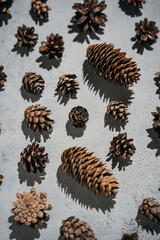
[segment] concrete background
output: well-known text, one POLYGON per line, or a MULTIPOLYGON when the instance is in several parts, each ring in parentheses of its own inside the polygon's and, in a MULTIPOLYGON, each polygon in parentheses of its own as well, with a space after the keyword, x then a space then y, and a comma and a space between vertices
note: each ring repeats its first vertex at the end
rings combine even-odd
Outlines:
POLYGON ((141 216, 137 216, 138 208, 144 198, 153 197, 160 201, 159 180, 160 158, 160 144, 152 127, 152 113, 159 105, 159 92, 154 73, 160 70, 160 39, 154 44, 150 50, 139 46, 131 40, 135 35, 134 26, 136 22, 146 17, 150 20, 154 20, 160 29, 160 0, 148 0, 141 12, 134 12, 117 0, 108 0, 105 12, 109 18, 103 33, 98 35, 99 39, 93 39, 89 37, 87 41, 84 34, 80 35, 75 27, 69 27, 71 17, 75 14, 72 5, 76 2, 83 2, 70 0, 48 1, 48 5, 53 8, 49 13, 49 21, 39 26, 30 14, 30 0, 16 0, 11 9, 12 18, 5 22, 0 17, 0 62, 4 67, 5 71, 8 76, 4 91, 0 92, 0 122, 2 126, 2 133, 0 137, 0 174, 4 174, 4 179, 0 189, 0 204, 1 208, 0 221, 0 239, 31 240, 35 239, 46 240, 59 240, 59 229, 62 220, 73 215, 87 222, 92 228, 98 240, 120 240, 123 233, 129 233, 137 231, 140 240, 160 240, 160 228, 141 216), (133 138, 137 149, 131 161, 121 162, 107 162, 108 168, 113 168, 114 176, 119 180, 120 188, 118 195, 114 200, 108 200, 103 197, 96 196, 67 176, 61 168, 61 155, 64 149, 74 145, 85 146, 98 157, 105 162, 109 150, 110 142, 114 136, 118 135, 119 131, 126 131, 129 138, 133 138), (89 44, 105 42, 112 43, 117 47, 127 52, 127 56, 133 58, 141 69, 141 79, 139 83, 128 89, 114 85, 96 76, 85 61, 86 49, 89 44), (44 229, 34 230, 24 227, 16 227, 11 213, 12 201, 16 201, 16 192, 30 191, 32 185, 39 191, 48 193, 48 203, 52 204, 53 208, 50 212, 50 219, 44 229), (55 121, 54 130, 50 136, 40 136, 27 129, 23 121, 24 117, 24 109, 33 104, 39 103, 46 106, 52 110, 52 115, 55 121), (44 146, 49 154, 50 163, 46 166, 46 174, 27 174, 21 167, 19 163, 21 151, 35 138, 44 146), (52 32, 63 36, 65 43, 65 49, 61 64, 46 60, 40 55, 39 50, 40 43, 52 32), (124 100, 129 106, 130 115, 129 120, 124 129, 111 121, 105 122, 105 115, 108 102, 117 99, 124 100), (80 86, 76 99, 67 100, 55 95, 55 89, 58 81, 58 77, 67 73, 76 73, 80 86), (26 51, 19 49, 16 45, 15 35, 17 28, 23 24, 35 27, 35 32, 39 34, 39 40, 33 52, 29 52, 28 57, 26 51), (32 98, 22 89, 22 78, 27 71, 32 71, 42 75, 45 80, 45 89, 40 99, 32 98), (68 122, 68 114, 71 108, 80 105, 88 109, 90 117, 86 129, 75 131, 68 122))

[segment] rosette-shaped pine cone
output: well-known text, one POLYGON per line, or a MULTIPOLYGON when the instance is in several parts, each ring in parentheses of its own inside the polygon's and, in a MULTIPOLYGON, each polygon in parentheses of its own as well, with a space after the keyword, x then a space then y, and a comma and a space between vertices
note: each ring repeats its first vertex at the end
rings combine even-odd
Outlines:
POLYGON ((153 125, 155 129, 158 133, 160 139, 160 107, 156 107, 157 112, 153 112, 151 113, 154 117, 153 121, 153 125))
POLYGON ((126 58, 126 53, 124 52, 120 52, 121 49, 114 49, 114 45, 110 44, 103 43, 101 44, 90 45, 87 49, 87 56, 88 62, 91 66, 91 68, 94 68, 96 73, 100 75, 98 76, 104 77, 104 78, 114 82, 116 84, 128 86, 129 85, 133 85, 133 83, 137 83, 139 79, 140 74, 138 73, 140 69, 137 66, 135 62, 131 61, 132 58, 126 58))
POLYGON ((42 54, 51 59, 54 58, 57 60, 61 60, 64 50, 64 44, 63 37, 58 34, 54 35, 53 33, 46 37, 47 41, 43 41, 41 42, 42 46, 40 46, 39 50, 41 54, 42 54))
POLYGON ((126 3, 131 7, 136 7, 141 8, 144 6, 142 5, 146 3, 146 0, 124 0, 122 1, 126 3))
POLYGON ((113 174, 111 170, 107 169, 104 163, 98 158, 94 156, 91 155, 94 153, 89 153, 86 148, 83 148, 74 146, 67 149, 63 151, 61 158, 62 166, 65 171, 69 175, 70 175, 75 178, 75 180, 83 184, 81 185, 86 185, 88 189, 94 190, 95 194, 100 194, 100 195, 104 193, 107 197, 113 197, 118 193, 119 185, 116 178, 112 176, 113 174))
POLYGON ((42 93, 44 89, 44 84, 45 82, 41 75, 37 75, 36 73, 32 72, 27 72, 24 76, 22 80, 23 85, 26 91, 28 92, 36 95, 42 93))
POLYGON ((41 20, 46 19, 48 19, 48 11, 51 10, 51 7, 48 6, 46 2, 48 1, 46 0, 32 0, 32 8, 36 16, 40 18, 41 20))
POLYGON ((52 114, 51 110, 47 109, 48 108, 44 106, 42 107, 41 108, 40 104, 36 104, 38 105, 33 105, 28 107, 25 111, 24 116, 26 122, 29 128, 30 128, 34 131, 42 132, 43 130, 49 132, 51 132, 53 128, 52 125, 55 121, 54 120, 49 118, 50 117, 48 116, 52 114))
POLYGON ((72 95, 77 93, 77 90, 79 90, 79 82, 75 80, 78 77, 74 74, 66 74, 60 77, 59 78, 59 82, 58 82, 56 91, 61 91, 63 95, 70 98, 71 96, 72 95))
POLYGON ((13 5, 11 4, 16 0, 0 0, 0 14, 10 14, 9 8, 13 5))
POLYGON ((24 168, 29 172, 33 172, 36 173, 39 169, 39 172, 43 172, 44 168, 46 167, 46 163, 49 163, 48 154, 49 153, 44 154, 45 150, 45 147, 39 147, 39 144, 35 142, 33 142, 31 146, 30 144, 21 152, 20 157, 21 163, 22 163, 24 168))
POLYGON ((136 148, 133 143, 133 139, 127 139, 127 133, 122 133, 124 134, 119 134, 116 138, 115 136, 111 142, 110 153, 108 153, 114 156, 112 157, 118 157, 116 156, 122 155, 122 158, 125 159, 128 157, 130 158, 135 152, 136 148))
POLYGON ((80 106, 79 106, 72 108, 72 109, 69 114, 69 118, 72 125, 77 128, 83 128, 88 120, 89 119, 89 115, 87 109, 84 108, 80 106))
POLYGON ((123 234, 122 239, 120 240, 138 240, 138 235, 135 231, 135 233, 129 234, 123 234))
POLYGON ((107 16, 103 13, 102 12, 107 6, 105 3, 105 1, 100 1, 102 2, 98 3, 98 0, 84 0, 83 4, 79 3, 75 3, 72 8, 76 10, 76 14, 71 20, 71 22, 76 22, 79 27, 80 27, 81 31, 85 31, 96 33, 99 27, 105 27, 105 23, 107 20, 107 16))
POLYGON ((108 117, 113 116, 114 120, 119 120, 121 122, 123 121, 128 122, 128 115, 129 115, 131 114, 127 111, 128 109, 128 107, 121 101, 112 101, 108 104, 107 109, 107 115, 108 117))
POLYGON ((60 233, 64 240, 97 240, 91 228, 86 222, 82 221, 74 216, 68 218, 67 219, 62 221, 62 226, 60 228, 60 233))
POLYGON ((53 209, 51 204, 46 204, 47 200, 47 193, 40 193, 42 192, 36 193, 36 189, 32 188, 29 193, 25 192, 16 194, 17 198, 17 201, 11 203, 15 207, 10 211, 15 215, 14 219, 17 223, 19 225, 25 224, 26 225, 36 229, 37 228, 40 226, 42 226, 49 218, 51 216, 44 211, 53 209))
POLYGON ((142 212, 140 213, 146 216, 152 221, 158 224, 160 224, 160 204, 157 202, 156 202, 154 198, 146 198, 146 200, 145 198, 139 208, 139 212, 142 212))
POLYGON ((159 30, 154 21, 148 21, 148 20, 146 17, 143 21, 141 20, 138 24, 136 21, 135 26, 136 36, 139 42, 144 43, 148 43, 146 44, 150 45, 156 41, 158 37, 159 30))
POLYGON ((0 89, 3 88, 4 84, 7 80, 6 77, 7 79, 7 74, 6 76, 5 72, 3 72, 4 67, 1 65, 0 66, 0 89))

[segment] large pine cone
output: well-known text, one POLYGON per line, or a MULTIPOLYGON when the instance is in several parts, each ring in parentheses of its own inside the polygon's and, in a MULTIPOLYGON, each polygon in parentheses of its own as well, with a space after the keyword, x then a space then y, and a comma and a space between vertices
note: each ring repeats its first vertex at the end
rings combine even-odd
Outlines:
POLYGON ((158 224, 160 224, 160 204, 157 202, 156 202, 154 198, 146 198, 146 200, 145 198, 139 208, 139 212, 140 212, 144 215, 146 215, 149 219, 158 224))
POLYGON ((49 219, 50 215, 46 213, 45 214, 45 210, 50 210, 52 209, 52 205, 50 204, 46 204, 47 200, 47 193, 36 193, 36 191, 33 187, 30 191, 30 193, 25 192, 16 194, 17 198, 17 201, 11 203, 15 207, 10 211, 15 215, 14 220, 18 223, 16 224, 20 225, 24 224, 33 228, 38 228, 38 226, 42 226, 45 222, 45 221, 49 219))
POLYGON ((89 119, 89 115, 87 109, 84 108, 80 106, 79 106, 72 108, 72 109, 69 114, 69 117, 71 124, 77 128, 83 128, 88 120, 89 119))
POLYGON ((129 6, 134 7, 142 8, 144 6, 142 5, 146 3, 146 0, 123 0, 123 2, 127 3, 129 6))
POLYGON ((28 126, 29 127, 34 131, 42 132, 44 130, 48 132, 51 132, 52 128, 53 129, 52 125, 54 122, 54 120, 49 118, 48 116, 52 114, 51 110, 48 110, 46 106, 41 107, 40 104, 36 104, 38 105, 33 105, 28 107, 25 111, 24 116, 26 122, 28 126))
POLYGON ((46 0, 32 0, 32 8, 36 16, 43 20, 44 19, 48 19, 48 11, 51 10, 51 7, 48 6, 46 2, 48 1, 46 0))
POLYGON ((101 12, 108 6, 105 3, 105 1, 100 1, 102 2, 98 3, 98 0, 84 0, 84 2, 83 4, 79 3, 75 3, 72 8, 76 10, 76 14, 71 20, 71 22, 76 22, 78 26, 79 26, 81 30, 87 32, 85 31, 96 33, 96 32, 100 26, 103 27, 105 27, 105 23, 107 20, 107 16, 101 12))
POLYGON ((75 180, 82 183, 82 185, 86 185, 88 189, 94 190, 96 194, 99 193, 100 195, 104 193, 106 197, 110 197, 110 196, 114 197, 118 192, 119 185, 118 184, 117 179, 112 176, 113 175, 111 171, 112 170, 107 169, 105 165, 100 159, 93 156, 91 155, 94 153, 89 153, 86 148, 76 147, 74 145, 74 147, 66 149, 62 154, 61 159, 63 168, 68 175, 70 175, 75 178, 75 180))
POLYGON ((3 72, 4 67, 1 65, 0 66, 0 89, 3 88, 4 84, 7 80, 6 77, 7 79, 7 74, 6 76, 5 72, 3 72))
POLYGON ((138 240, 138 234, 137 233, 133 233, 131 234, 123 234, 123 236, 121 240, 138 240))
POLYGON ((38 172, 43 172, 44 168, 46 167, 46 163, 49 163, 48 154, 49 153, 44 154, 45 150, 45 147, 39 147, 39 144, 35 142, 33 142, 31 146, 30 144, 21 152, 20 157, 21 163, 22 163, 24 168, 29 172, 33 172, 36 173, 38 169, 40 171, 38 172))
POLYGON ((82 221, 79 219, 73 216, 74 217, 70 217, 65 220, 62 221, 62 226, 60 228, 60 233, 64 240, 97 240, 91 228, 86 222, 82 221))
POLYGON ((36 95, 42 93, 44 89, 44 84, 45 82, 41 75, 37 75, 36 73, 32 72, 27 72, 24 76, 22 80, 23 85, 27 92, 31 93, 36 95))
POLYGON ((79 89, 79 82, 75 80, 78 77, 74 74, 66 74, 60 77, 59 78, 59 82, 58 82, 56 91, 61 91, 63 95, 70 98, 72 94, 76 94, 79 89))
POLYGON ((102 43, 104 44, 100 44, 90 45, 87 49, 87 55, 88 61, 92 68, 95 68, 95 72, 106 79, 108 79, 116 84, 128 86, 129 85, 133 85, 133 83, 137 83, 139 79, 140 74, 137 72, 140 70, 137 66, 135 62, 131 61, 132 58, 126 58, 126 53, 122 52, 120 52, 120 49, 114 49, 114 45, 110 44, 102 43))
POLYGON ((64 50, 64 44, 63 37, 58 34, 54 35, 53 33, 46 37, 47 41, 43 41, 41 42, 42 46, 40 46, 39 50, 41 54, 45 55, 47 57, 53 59, 51 58, 55 58, 57 60, 61 60, 64 50))
POLYGON ((0 0, 0 14, 10 14, 9 8, 13 5, 11 4, 16 0, 0 0))
POLYGON ((120 120, 121 123, 123 121, 128 122, 128 115, 131 115, 129 114, 131 113, 127 112, 128 108, 122 101, 112 101, 108 104, 107 109, 107 115, 108 117, 113 116, 114 120, 120 120))
POLYGON ((160 139, 160 107, 156 107, 157 112, 153 112, 151 113, 154 117, 153 121, 153 125, 155 129, 156 130, 157 130, 159 137, 160 139))
POLYGON ((119 134, 116 138, 115 136, 111 142, 110 153, 111 155, 112 153, 113 157, 118 157, 116 156, 122 155, 122 158, 125 159, 128 157, 131 157, 135 152, 136 148, 133 143, 133 139, 127 139, 127 133, 122 133, 124 134, 119 134))

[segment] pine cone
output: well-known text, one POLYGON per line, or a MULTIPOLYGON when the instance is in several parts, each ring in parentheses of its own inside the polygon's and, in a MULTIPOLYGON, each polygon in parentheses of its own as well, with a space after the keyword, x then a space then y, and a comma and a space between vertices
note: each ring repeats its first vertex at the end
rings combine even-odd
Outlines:
POLYGON ((143 21, 141 20, 138 24, 136 21, 135 26, 136 36, 139 41, 139 42, 144 43, 144 42, 150 45, 155 42, 158 37, 157 35, 159 32, 159 30, 154 21, 148 21, 148 20, 146 17, 143 21))
POLYGON ((42 41, 41 43, 42 45, 39 49, 40 53, 45 55, 47 57, 51 59, 51 58, 55 58, 57 60, 61 60, 64 50, 64 44, 63 37, 58 34, 54 35, 53 33, 46 37, 47 41, 46 43, 46 41, 42 41))
POLYGON ((158 224, 160 224, 160 204, 157 202, 156 202, 154 198, 146 198, 146 200, 145 198, 139 208, 139 212, 141 212, 141 214, 146 215, 149 219, 158 224))
POLYGON ((157 129, 159 137, 160 139, 160 107, 156 107, 157 112, 153 112, 151 113, 154 117, 153 121, 153 125, 156 131, 157 129))
POLYGON ((110 117, 110 115, 113 116, 114 120, 120 120, 121 123, 123 121, 128 122, 128 115, 131 115, 129 114, 131 113, 127 112, 128 108, 122 101, 112 101, 108 104, 107 109, 107 116, 110 117))
MULTIPOLYGON (((156 72, 155 75, 159 77, 160 77, 160 72, 156 72)), ((159 85, 160 83, 160 78, 158 83, 159 85)))
POLYGON ((22 80, 23 85, 26 91, 30 93, 32 93, 36 95, 42 93, 44 89, 44 85, 45 81, 43 79, 41 75, 36 75, 36 73, 32 72, 27 72, 24 76, 22 80))
POLYGON ((4 175, 0 175, 0 181, 2 181, 4 177, 2 176, 4 175))
POLYGON ((63 168, 68 175, 70 175, 75 178, 75 180, 82 183, 82 185, 86 185, 88 189, 94 190, 96 194, 99 193, 100 195, 104 193, 106 197, 110 197, 110 196, 114 197, 117 194, 119 186, 116 178, 114 178, 112 172, 103 165, 105 165, 100 159, 93 156, 91 155, 94 153, 88 153, 86 149, 86 148, 77 147, 73 147, 65 150, 62 154, 61 159, 63 168))
POLYGON ((136 7, 141 8, 144 6, 142 5, 146 3, 146 0, 123 0, 123 2, 124 2, 130 6, 131 7, 136 7))
POLYGON ((45 147, 39 147, 39 144, 35 142, 33 142, 32 145, 28 145, 21 153, 20 155, 21 163, 22 163, 24 168, 29 172, 33 172, 36 173, 38 169, 40 171, 38 172, 43 172, 44 168, 46 167, 46 163, 49 163, 48 154, 49 153, 44 154, 45 150, 45 147))
POLYGON ((52 8, 48 6, 46 2, 48 1, 46 0, 32 0, 32 8, 36 16, 40 18, 42 20, 44 19, 48 19, 48 11, 52 10, 52 8))
POLYGON ((110 153, 111 155, 112 153, 113 157, 118 157, 116 156, 122 155, 122 158, 125 159, 128 157, 131 157, 135 152, 136 148, 133 143, 133 139, 127 139, 127 133, 122 133, 124 134, 119 134, 116 138, 115 136, 111 142, 110 153))
POLYGON ((0 14, 10 14, 9 8, 10 8, 15 0, 0 0, 0 14))
POLYGON ((96 33, 96 32, 100 26, 103 27, 105 27, 105 23, 107 20, 107 16, 101 12, 108 6, 105 3, 105 1, 100 1, 102 2, 98 3, 98 0, 84 0, 84 2, 83 4, 79 3, 75 3, 72 8, 76 10, 76 14, 71 20, 71 22, 76 22, 79 27, 80 27, 81 31, 85 31, 96 33))
POLYGON ((69 118, 71 122, 71 124, 77 128, 83 128, 88 120, 89 119, 89 115, 87 109, 84 108, 80 106, 79 106, 72 108, 72 109, 69 114, 69 118))
POLYGON ((91 228, 86 222, 82 221, 79 219, 73 216, 74 217, 70 217, 65 220, 62 221, 62 226, 60 228, 60 233, 64 240, 84 240, 82 239, 89 240, 97 240, 91 228))
POLYGON ((120 49, 114 49, 114 46, 111 44, 102 43, 104 44, 100 44, 90 45, 87 49, 87 55, 88 61, 92 68, 95 68, 95 72, 99 74, 99 76, 103 77, 112 81, 116 84, 128 86, 129 85, 133 85, 133 83, 137 83, 139 79, 140 74, 137 72, 140 70, 137 66, 135 62, 131 61, 132 58, 126 58, 126 53, 122 52, 120 52, 120 49))
POLYGON ((123 236, 121 240, 138 240, 138 235, 135 231, 135 233, 129 234, 123 234, 123 236))
POLYGON ((7 81, 6 77, 7 79, 7 74, 6 76, 5 72, 3 72, 4 67, 1 65, 0 66, 0 89, 5 85, 3 84, 7 81))
POLYGON ((36 191, 33 187, 30 191, 30 193, 25 192, 16 194, 17 198, 17 201, 11 203, 15 207, 10 211, 15 215, 14 219, 17 223, 19 225, 25 224, 26 225, 36 229, 38 226, 42 226, 45 222, 45 221, 49 219, 50 215, 46 213, 45 214, 45 210, 50 210, 52 209, 52 205, 50 204, 46 204, 47 200, 47 193, 36 193, 36 191))
POLYGON ((56 91, 61 91, 63 95, 70 98, 72 94, 76 94, 79 89, 79 82, 74 80, 78 77, 74 74, 66 74, 60 77, 59 78, 59 82, 58 82, 56 91))
POLYGON ((52 128, 53 129, 52 125, 54 122, 54 120, 49 118, 48 116, 52 114, 51 110, 48 110, 46 106, 41 107, 40 104, 36 104, 38 105, 33 105, 28 107, 25 111, 24 116, 26 122, 28 126, 29 127, 34 131, 42 132, 44 130, 48 132, 51 132, 52 128))

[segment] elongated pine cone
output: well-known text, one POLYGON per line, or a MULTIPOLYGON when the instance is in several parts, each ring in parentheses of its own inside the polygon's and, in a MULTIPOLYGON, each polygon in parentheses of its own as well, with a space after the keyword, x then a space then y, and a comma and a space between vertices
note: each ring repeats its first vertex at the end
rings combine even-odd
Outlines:
POLYGON ((82 221, 79 220, 81 219, 74 217, 76 216, 74 216, 67 218, 68 219, 62 221, 62 226, 60 228, 60 233, 64 240, 97 240, 91 228, 86 222, 82 221))
POLYGON ((114 120, 120 120, 121 123, 123 121, 128 122, 128 115, 129 115, 131 114, 127 111, 128 109, 128 107, 121 101, 112 101, 108 104, 107 109, 107 115, 108 117, 113 116, 114 120))
POLYGON ((36 16, 40 18, 42 20, 44 19, 48 19, 48 10, 49 12, 52 8, 47 5, 47 0, 32 0, 32 8, 36 16))
POLYGON ((10 8, 15 0, 0 0, 0 14, 10 14, 9 8, 10 8))
POLYGON ((123 234, 123 236, 121 240, 138 240, 138 235, 135 231, 135 233, 129 234, 123 234))
POLYGON ((29 128, 30 128, 34 131, 42 132, 44 130, 48 132, 51 132, 53 128, 52 125, 55 121, 54 120, 49 118, 48 116, 52 114, 51 110, 48 110, 46 106, 41 107, 40 104, 36 104, 38 105, 33 105, 28 107, 25 111, 24 116, 26 122, 29 128))
POLYGON ((82 128, 84 127, 89 118, 89 115, 87 109, 84 108, 80 106, 79 106, 72 108, 72 109, 69 114, 69 118, 71 123, 74 127, 79 128, 79 127, 82 128))
POLYGON ((43 172, 44 168, 46 167, 46 163, 49 163, 48 154, 49 153, 44 154, 45 150, 45 147, 39 147, 39 144, 35 142, 33 142, 31 146, 30 144, 21 152, 20 157, 21 163, 23 164, 24 170, 25 168, 28 172, 32 172, 36 173, 38 169, 40 171, 38 172, 43 172))
POLYGON ((82 185, 86 185, 88 189, 94 190, 95 193, 100 195, 104 193, 107 197, 113 197, 118 193, 119 185, 116 178, 112 176, 113 174, 111 170, 107 169, 105 165, 100 159, 93 156, 91 155, 94 153, 89 153, 86 148, 83 148, 74 146, 67 149, 62 153, 61 160, 63 168, 68 175, 70 175, 75 178, 75 180, 82 183, 82 185))
POLYGON ((3 72, 4 67, 1 65, 0 66, 0 89, 2 89, 4 85, 4 83, 7 81, 6 77, 7 79, 7 74, 6 76, 5 72, 3 72))
POLYGON ((103 43, 101 44, 90 45, 87 49, 87 56, 88 62, 91 66, 91 68, 95 68, 95 72, 100 76, 102 77, 103 76, 104 78, 114 82, 116 84, 128 86, 138 82, 140 74, 138 73, 140 69, 137 66, 135 62, 131 61, 132 58, 126 58, 126 53, 124 52, 120 52, 121 49, 114 49, 114 45, 110 44, 103 43))
POLYGON ((118 157, 116 156, 122 155, 122 158, 125 159, 128 157, 130 158, 135 152, 136 148, 133 143, 133 139, 127 139, 127 133, 122 133, 124 134, 119 134, 116 138, 115 136, 111 142, 110 153, 110 154, 114 156, 112 157, 118 157))
POLYGON ((160 107, 156 107, 157 112, 153 112, 151 113, 154 117, 153 121, 153 125, 155 129, 158 133, 160 139, 160 107))
POLYGON ((43 41, 41 42, 42 46, 40 46, 39 50, 41 54, 42 54, 51 59, 54 58, 57 60, 61 60, 64 50, 64 44, 63 37, 58 34, 54 35, 53 33, 46 37, 47 41, 43 41))
POLYGON ((154 198, 146 198, 146 200, 145 198, 139 208, 139 212, 141 212, 141 214, 145 215, 152 221, 158 224, 160 224, 160 204, 157 202, 156 202, 154 198))
POLYGON ((107 16, 103 13, 102 12, 107 6, 105 3, 105 1, 100 1, 102 2, 98 3, 98 0, 84 0, 83 4, 79 3, 75 3, 72 8, 75 10, 76 10, 76 14, 71 20, 71 22, 76 22, 79 27, 80 27, 81 31, 85 31, 96 33, 96 32, 99 28, 100 27, 105 27, 105 23, 107 20, 107 16))
POLYGON ((124 0, 122 1, 126 3, 131 7, 136 7, 141 8, 144 6, 142 5, 146 3, 146 0, 124 0))
POLYGON ((32 188, 29 193, 25 192, 16 194, 17 198, 17 201, 11 203, 15 207, 10 211, 15 215, 14 219, 17 223, 19 225, 25 224, 26 225, 36 229, 37 228, 40 226, 42 226, 49 218, 51 216, 44 211, 53 209, 51 204, 46 204, 47 200, 47 193, 40 193, 42 192, 36 193, 36 192, 35 188, 32 188))
POLYGON ((24 76, 22 80, 23 85, 26 91, 28 92, 36 95, 42 93, 44 89, 44 84, 45 82, 41 75, 37 75, 36 73, 32 72, 27 72, 24 76))
POLYGON ((63 95, 70 98, 71 96, 72 95, 77 93, 77 90, 79 90, 79 82, 75 80, 78 77, 74 74, 66 74, 60 77, 59 78, 59 82, 58 82, 56 91, 61 91, 63 95))

